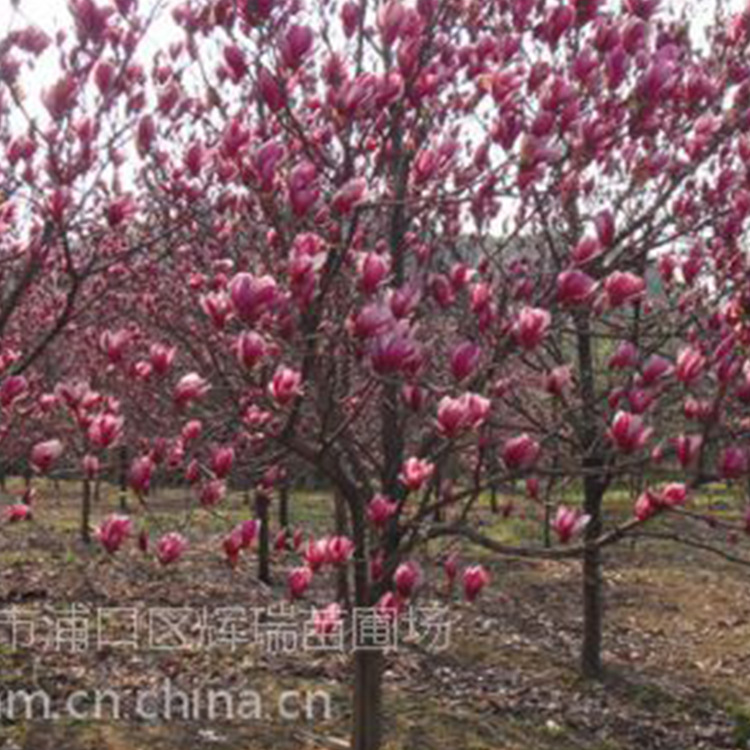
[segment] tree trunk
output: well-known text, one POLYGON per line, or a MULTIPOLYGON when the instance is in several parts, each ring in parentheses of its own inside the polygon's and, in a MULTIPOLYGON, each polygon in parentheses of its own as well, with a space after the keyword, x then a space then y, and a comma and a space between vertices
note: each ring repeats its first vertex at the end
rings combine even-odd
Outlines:
MULTIPOLYGON (((605 461, 601 446, 598 424, 594 360, 590 322, 586 313, 582 312, 576 322, 578 355, 582 408, 582 428, 580 437, 583 450, 584 490, 584 512, 590 517, 583 536, 586 542, 594 541, 600 534, 602 527, 602 502, 607 483, 605 461)), ((601 648, 602 644, 603 604, 601 569, 601 554, 598 548, 589 547, 584 551, 582 565, 583 634, 581 652, 581 670, 586 677, 598 679, 602 676, 601 648)))
POLYGON ((127 500, 128 480, 128 454, 126 445, 121 445, 119 453, 120 468, 119 477, 119 502, 121 511, 127 512, 128 508, 127 500))
POLYGON ((382 728, 381 724, 382 710, 382 690, 383 658, 382 650, 373 651, 359 650, 354 653, 354 681, 353 734, 351 746, 351 750, 379 750, 382 739, 382 728))
POLYGON ((270 562, 270 541, 269 518, 269 510, 270 498, 263 492, 256 493, 256 513, 260 522, 259 539, 258 576, 260 581, 268 585, 271 585, 270 562))
MULTIPOLYGON (((337 572, 337 581, 336 585, 337 589, 336 599, 345 609, 349 610, 351 602, 350 599, 348 566, 345 564, 339 566, 337 572)), ((337 489, 334 494, 335 530, 336 535, 341 536, 348 536, 348 530, 347 517, 344 499, 337 489)))
POLYGON ((91 483, 89 479, 83 479, 81 527, 81 538, 83 543, 88 545, 91 541, 90 526, 91 504, 91 483))

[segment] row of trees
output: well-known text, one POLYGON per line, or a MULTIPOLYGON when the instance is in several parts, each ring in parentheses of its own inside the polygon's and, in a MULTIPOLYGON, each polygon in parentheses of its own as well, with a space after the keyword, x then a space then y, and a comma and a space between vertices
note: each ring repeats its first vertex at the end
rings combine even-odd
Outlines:
MULTIPOLYGON (((282 527, 289 526, 289 482, 300 475, 318 475, 336 498, 335 557, 351 561, 354 605, 394 609, 415 583, 413 560, 447 536, 503 554, 582 558, 582 670, 591 677, 601 676, 602 550, 668 511, 703 524, 708 516, 682 508, 705 483, 748 479, 747 405, 750 400, 747 318, 750 308, 744 233, 750 206, 750 10, 716 19, 699 45, 688 23, 651 0, 626 0, 622 9, 594 0, 563 3, 434 1, 303 5, 289 0, 185 2, 170 9, 182 37, 147 61, 140 49, 157 13, 127 0, 106 7, 91 0, 71 0, 72 25, 52 39, 19 16, 0 46, 0 136, 5 203, 0 209, 3 449, 6 466, 63 467, 85 481, 83 531, 88 534, 92 483, 99 473, 114 478, 125 460, 129 483, 147 514, 155 481, 189 487, 195 503, 214 509, 232 486, 253 490, 260 523, 229 529, 221 544, 230 561, 259 533, 262 559, 269 560, 269 500, 279 495, 282 527), (556 534, 556 544, 519 548, 503 545, 480 528, 489 491, 521 480, 556 534), (26 90, 36 60, 56 54, 59 74, 36 102, 26 90), (605 501, 613 487, 632 494, 633 518, 608 524, 605 501)), ((354 711, 352 748, 374 750, 381 745, 382 653, 372 650, 353 655, 354 711)), ((129 520, 109 519, 98 536, 113 554, 133 528, 129 520)), ((293 595, 305 591, 316 552, 312 544, 288 579, 293 595)), ((185 541, 171 534, 158 543, 162 562, 178 559, 185 541)), ((488 582, 484 568, 469 568, 464 583, 470 599, 488 582)), ((742 529, 741 509, 734 520, 710 520, 727 534, 742 529)))

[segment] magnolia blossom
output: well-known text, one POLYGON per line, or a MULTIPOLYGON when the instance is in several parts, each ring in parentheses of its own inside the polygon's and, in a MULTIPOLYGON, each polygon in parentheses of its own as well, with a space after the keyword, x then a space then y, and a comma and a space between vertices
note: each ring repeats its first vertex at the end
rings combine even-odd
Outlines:
POLYGON ((394 574, 394 585, 397 592, 402 598, 409 598, 419 585, 422 579, 422 575, 421 570, 416 562, 410 561, 399 564, 394 574))
POLYGON ((622 341, 618 346, 615 352, 609 361, 609 368, 621 370, 634 368, 637 364, 639 359, 639 353, 637 348, 632 342, 626 341, 622 341))
POLYGON ((679 463, 683 468, 687 468, 695 463, 699 455, 702 445, 703 439, 701 435, 682 435, 675 438, 675 445, 676 453, 679 463))
POLYGON ((530 437, 526 432, 518 436, 510 439, 505 442, 502 449, 502 458, 507 468, 513 471, 525 471, 531 468, 535 464, 540 452, 541 447, 537 441, 530 437))
POLYGON ((513 327, 512 331, 514 339, 521 348, 528 350, 534 349, 542 342, 548 331, 551 321, 551 315, 547 310, 536 308, 524 307, 519 313, 513 327))
POLYGON ((113 554, 118 550, 132 531, 132 523, 131 519, 125 516, 117 515, 109 515, 100 525, 96 532, 96 537, 108 553, 113 554))
POLYGON ((721 455, 720 460, 719 469, 721 476, 727 479, 737 479, 744 475, 748 469, 748 458, 746 450, 740 446, 733 445, 726 447, 721 455))
POLYGON ((329 561, 329 539, 325 537, 318 540, 311 539, 308 543, 303 556, 307 565, 312 572, 317 572, 323 565, 329 561))
POLYGON ((116 443, 119 439, 122 433, 124 421, 122 417, 111 414, 103 414, 94 418, 89 427, 88 432, 88 437, 91 443, 96 447, 102 449, 106 449, 116 443))
POLYGON ((560 304, 568 306, 581 305, 588 302, 593 292, 596 285, 595 281, 583 271, 576 270, 562 271, 557 278, 557 299, 560 304))
POLYGON ((672 507, 684 504, 688 496, 688 488, 684 483, 668 483, 661 491, 659 497, 662 503, 667 506, 672 507))
POLYGON ((276 371, 268 387, 269 394, 278 405, 283 406, 289 403, 302 393, 301 383, 302 379, 301 373, 288 367, 280 366, 276 371))
POLYGON ((675 368, 675 375, 678 380, 685 385, 689 385, 700 377, 706 365, 706 358, 697 350, 690 348, 684 348, 678 355, 675 368))
POLYGON ((464 379, 473 373, 478 365, 481 354, 481 348, 473 342, 468 341, 462 343, 455 347, 451 354, 450 361, 451 372, 454 378, 459 381, 464 379))
POLYGON ((162 565, 167 565, 177 561, 184 553, 188 547, 188 543, 184 536, 177 532, 168 532, 161 537, 157 542, 155 551, 157 558, 162 565))
POLYGON ((475 565, 465 569, 463 573, 463 584, 464 594, 467 601, 471 602, 475 601, 478 596, 486 585, 490 582, 490 574, 482 565, 475 565))
POLYGON ((552 523, 552 528, 558 536, 559 540, 562 544, 568 543, 573 536, 581 532, 589 522, 590 516, 582 513, 577 509, 572 509, 562 504, 558 509, 552 523))
POLYGON ((150 456, 142 456, 135 459, 131 465, 129 473, 129 482, 134 491, 144 496, 148 492, 152 475, 154 468, 154 462, 150 456))
POLYGON ((636 301, 642 296, 645 291, 646 285, 645 280, 640 277, 628 272, 615 271, 604 280, 604 290, 607 296, 608 301, 611 307, 618 307, 623 305, 628 302, 636 301))
POLYGON ((222 479, 226 478, 231 472, 234 462, 235 454, 233 446, 218 446, 213 451, 211 456, 210 465, 212 471, 217 478, 222 479))
POLYGON ((234 276, 229 285, 230 300, 238 316, 247 323, 253 323, 263 314, 268 311, 275 302, 277 295, 277 288, 275 280, 269 276, 256 277, 249 273, 239 273, 234 276))
POLYGON ((208 391, 211 388, 207 381, 198 374, 193 372, 185 375, 179 380, 175 388, 174 395, 174 401, 178 407, 182 407, 186 406, 192 401, 202 398, 208 391))
POLYGON ((367 511, 368 517, 373 524, 379 528, 383 528, 388 521, 394 516, 398 508, 398 504, 382 494, 376 494, 369 502, 367 511))
POLYGON ((47 473, 55 462, 59 459, 63 452, 63 445, 60 440, 54 439, 35 444, 31 450, 29 461, 35 470, 42 474, 47 473))
POLYGON ((252 369, 262 360, 266 353, 266 343, 262 336, 254 331, 249 331, 241 333, 236 342, 236 353, 238 362, 244 367, 248 369, 252 369))
POLYGON ((654 431, 650 428, 646 428, 640 416, 621 411, 618 411, 613 421, 608 433, 611 440, 620 451, 626 454, 634 453, 643 447, 654 431))
POLYGON ((313 577, 313 571, 307 566, 299 566, 290 570, 287 577, 287 585, 289 593, 291 599, 298 599, 303 596, 309 587, 313 577))
POLYGON ((401 472, 398 479, 411 491, 418 490, 434 475, 435 465, 425 459, 420 459, 415 457, 411 457, 404 462, 401 472))
POLYGON ((328 540, 326 553, 327 561, 333 565, 343 565, 350 560, 354 552, 355 545, 348 537, 339 535, 340 536, 333 536, 328 540))
POLYGON ((8 523, 15 523, 26 520, 30 520, 32 517, 32 511, 29 505, 20 503, 11 505, 4 509, 4 516, 8 523))
POLYGON ((213 479, 203 483, 200 489, 199 498, 200 504, 204 507, 213 507, 223 500, 226 494, 226 486, 224 482, 218 479, 213 479))
POLYGON ((489 400, 477 394, 467 392, 457 398, 453 398, 446 396, 442 398, 438 405, 438 411, 437 422, 440 433, 449 438, 455 437, 463 431, 475 429, 482 425, 488 416, 491 406, 489 400))

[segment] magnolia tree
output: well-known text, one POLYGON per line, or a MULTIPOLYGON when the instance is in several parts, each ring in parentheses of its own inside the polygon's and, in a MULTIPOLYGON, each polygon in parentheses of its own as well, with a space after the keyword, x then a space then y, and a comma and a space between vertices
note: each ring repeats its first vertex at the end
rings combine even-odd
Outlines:
MULTIPOLYGON (((475 4, 432 1, 311 5, 271 0, 180 4, 172 9, 179 40, 158 52, 148 74, 133 52, 148 23, 130 2, 119 0, 115 9, 80 0, 72 4, 74 36, 56 40, 64 75, 45 95, 46 125, 8 119, 8 152, 20 137, 28 140, 25 171, 10 170, 33 227, 50 227, 56 254, 107 269, 84 311, 58 325, 65 340, 38 378, 35 408, 47 440, 35 441, 29 459, 39 472, 48 470, 67 445, 92 478, 118 443, 132 454, 128 480, 146 505, 155 477, 194 484, 195 503, 214 509, 232 484, 255 488, 262 533, 261 556, 268 560, 268 503, 291 461, 323 476, 338 498, 336 535, 299 546, 304 561, 288 572, 289 595, 303 597, 322 565, 351 563, 354 604, 396 618, 422 578, 415 558, 441 537, 458 537, 501 554, 582 558, 584 622, 581 668, 590 677, 601 674, 602 549, 668 513, 705 523, 706 511, 687 507, 691 492, 709 481, 748 479, 745 406, 750 400, 750 367, 745 352, 750 295, 742 243, 750 202, 750 11, 716 20, 699 44, 687 23, 650 0, 626 0, 622 9, 591 0, 550 5, 523 1, 475 4), (521 479, 560 543, 527 547, 505 546, 481 529, 489 489, 521 479), (633 518, 608 525, 604 516, 609 489, 632 493, 633 518), (37 149, 45 151, 45 180, 34 169, 37 149)), ((382 652, 375 648, 354 653, 353 748, 371 750, 381 745, 382 652)), ((113 554, 133 530, 131 518, 113 516, 98 529, 99 540, 113 554)), ((259 524, 249 519, 221 540, 232 564, 256 536, 259 524)), ((179 559, 187 540, 173 531, 157 541, 156 554, 164 564, 179 559)), ((472 565, 461 573, 467 598, 474 599, 488 582, 486 569, 472 565)), ((10 113, 25 112, 11 64, 5 104, 10 113)), ((5 61, 40 37, 28 29, 6 45, 5 61)), ((323 631, 342 615, 335 602, 318 617, 323 631)), ((742 523, 708 519, 731 535, 742 523)), ((57 288, 52 268, 40 280, 57 288)), ((455 578, 456 560, 450 557, 445 572, 455 578)))

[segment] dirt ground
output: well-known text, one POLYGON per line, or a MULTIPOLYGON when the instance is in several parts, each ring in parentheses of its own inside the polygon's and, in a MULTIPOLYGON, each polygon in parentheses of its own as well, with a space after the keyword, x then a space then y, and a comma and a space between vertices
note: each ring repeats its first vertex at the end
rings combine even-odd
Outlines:
MULTIPOLYGON (((661 541, 640 540, 606 551, 605 681, 596 684, 578 677, 577 656, 581 626, 579 565, 575 562, 525 562, 495 559, 465 550, 465 562, 480 560, 492 568, 493 583, 478 604, 452 603, 449 647, 437 651, 407 637, 387 658, 385 713, 387 748, 409 750, 547 750, 690 750, 750 747, 750 570, 711 554, 661 541)), ((186 692, 216 688, 259 691, 272 706, 282 691, 326 691, 331 697, 329 718, 316 714, 285 722, 272 713, 241 721, 85 718, 62 715, 52 722, 0 715, 0 750, 156 750, 345 748, 349 715, 348 654, 320 652, 269 653, 255 645, 227 648, 155 649, 89 645, 77 652, 66 643, 11 647, 8 620, 10 610, 51 618, 75 603, 95 610, 177 608, 265 607, 282 600, 282 582, 269 589, 257 581, 253 554, 232 572, 218 553, 218 520, 204 517, 191 528, 196 540, 185 560, 173 569, 162 569, 132 546, 112 560, 95 547, 87 550, 77 539, 74 498, 42 499, 35 523, 0 530, 0 619, 0 707, 8 691, 41 689, 51 695, 54 708, 73 692, 115 688, 129 700, 140 690, 158 689, 165 681, 186 692)), ((309 603, 327 604, 333 578, 314 584, 309 603)), ((437 586, 427 586, 420 597, 422 607, 447 604, 437 586)), ((95 515, 103 516, 112 508, 102 500, 95 515)), ((428 579, 439 582, 424 560, 428 579)))

